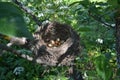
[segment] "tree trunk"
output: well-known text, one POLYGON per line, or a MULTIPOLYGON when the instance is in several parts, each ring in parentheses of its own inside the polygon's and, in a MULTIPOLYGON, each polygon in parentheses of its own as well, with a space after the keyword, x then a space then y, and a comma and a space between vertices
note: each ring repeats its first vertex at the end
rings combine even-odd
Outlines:
POLYGON ((117 15, 115 19, 116 20, 116 24, 115 28, 116 34, 115 33, 116 37, 116 48, 117 58, 118 68, 120 68, 120 14, 117 13, 117 15))

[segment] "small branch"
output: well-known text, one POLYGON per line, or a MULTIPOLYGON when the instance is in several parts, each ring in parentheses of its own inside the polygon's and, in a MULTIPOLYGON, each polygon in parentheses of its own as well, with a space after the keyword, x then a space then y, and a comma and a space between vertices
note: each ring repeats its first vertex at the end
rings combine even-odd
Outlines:
MULTIPOLYGON (((30 56, 25 54, 21 54, 23 53, 18 50, 16 50, 7 46, 3 44, 0 44, 0 50, 3 50, 8 51, 16 55, 29 61, 33 61, 33 57, 30 56)), ((1 54, 1 53, 0 52, 0 54, 1 54)))
POLYGON ((10 42, 11 44, 20 45, 26 45, 24 44, 28 43, 26 38, 24 37, 20 38, 18 37, 12 37, 10 38, 10 42))
POLYGON ((5 50, 13 53, 18 56, 20 56, 21 53, 20 52, 13 49, 3 44, 0 44, 0 48, 1 50, 5 50))
POLYGON ((29 43, 28 39, 27 39, 24 37, 11 37, 0 33, 0 38, 3 39, 10 41, 10 43, 8 43, 8 46, 10 46, 14 44, 17 45, 25 45, 29 43))
POLYGON ((34 21, 40 26, 42 25, 42 22, 35 16, 31 10, 26 7, 21 3, 17 0, 13 0, 14 3, 18 5, 21 9, 31 16, 34 21))
POLYGON ((101 17, 97 17, 91 14, 93 13, 89 12, 89 16, 90 16, 95 20, 105 25, 106 26, 111 27, 109 28, 114 28, 116 26, 112 26, 112 25, 101 20, 101 17))

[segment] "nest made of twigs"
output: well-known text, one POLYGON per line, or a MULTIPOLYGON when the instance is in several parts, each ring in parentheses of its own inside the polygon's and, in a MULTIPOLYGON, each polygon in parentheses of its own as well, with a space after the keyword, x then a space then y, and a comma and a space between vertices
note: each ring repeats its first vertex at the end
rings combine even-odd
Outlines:
POLYGON ((56 22, 50 22, 52 23, 47 23, 46 25, 39 27, 39 30, 38 28, 34 35, 35 41, 34 46, 32 46, 32 50, 34 54, 34 61, 36 61, 38 63, 52 66, 61 65, 72 65, 75 57, 79 52, 80 50, 80 43, 79 45, 80 40, 79 37, 73 29, 69 26, 65 24, 63 24, 56 22))

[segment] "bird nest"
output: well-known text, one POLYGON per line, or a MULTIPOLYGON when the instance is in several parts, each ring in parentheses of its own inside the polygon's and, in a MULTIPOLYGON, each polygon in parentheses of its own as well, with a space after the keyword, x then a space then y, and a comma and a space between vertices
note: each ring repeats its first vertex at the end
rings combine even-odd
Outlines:
POLYGON ((38 63, 47 65, 52 66, 54 66, 59 65, 57 66, 66 65, 73 65, 73 60, 74 62, 75 57, 79 52, 80 54, 80 43, 79 45, 80 40, 79 37, 73 29, 69 26, 65 24, 63 24, 56 22, 50 22, 52 23, 48 23, 43 26, 39 27, 39 30, 38 28, 34 35, 35 40, 34 42, 34 46, 32 46, 32 50, 34 54, 34 61, 36 61, 38 63))

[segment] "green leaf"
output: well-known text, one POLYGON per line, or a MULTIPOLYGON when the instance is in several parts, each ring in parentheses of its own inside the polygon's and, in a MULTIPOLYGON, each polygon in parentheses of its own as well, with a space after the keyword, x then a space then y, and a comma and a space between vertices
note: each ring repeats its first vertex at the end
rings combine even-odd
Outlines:
POLYGON ((33 38, 32 37, 32 35, 28 30, 26 26, 26 22, 25 24, 22 14, 22 11, 16 6, 13 4, 9 2, 0 2, 0 33, 3 34, 10 36, 21 37, 33 38))

